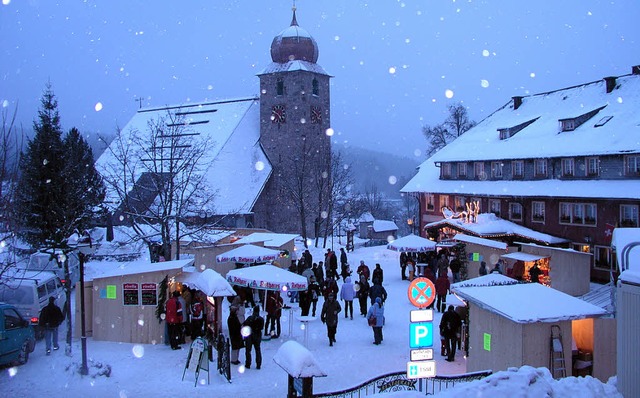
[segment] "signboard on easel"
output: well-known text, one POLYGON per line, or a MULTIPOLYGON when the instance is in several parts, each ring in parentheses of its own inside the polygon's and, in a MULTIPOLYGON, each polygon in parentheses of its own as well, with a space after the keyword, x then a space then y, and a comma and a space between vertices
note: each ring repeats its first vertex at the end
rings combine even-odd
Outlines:
POLYGON ((182 379, 183 381, 187 371, 194 373, 195 381, 194 386, 197 386, 200 371, 202 370, 207 372, 207 384, 209 384, 209 371, 208 348, 208 341, 202 337, 199 337, 192 342, 188 354, 187 359, 183 373, 182 379))

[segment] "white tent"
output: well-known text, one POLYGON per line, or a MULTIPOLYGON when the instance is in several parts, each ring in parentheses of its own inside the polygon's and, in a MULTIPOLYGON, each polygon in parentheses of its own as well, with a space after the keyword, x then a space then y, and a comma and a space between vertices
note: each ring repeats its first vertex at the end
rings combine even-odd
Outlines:
POLYGON ((308 289, 307 278, 270 264, 260 265, 231 270, 227 274, 227 280, 230 284, 240 286, 256 289, 288 291, 303 291, 308 289))
POLYGON ((201 272, 185 272, 181 274, 176 278, 178 282, 180 282, 190 287, 201 291, 210 297, 214 297, 235 296, 236 294, 231 285, 217 272, 211 269, 206 269, 201 272))
POLYGON ((387 245, 387 249, 392 250, 399 252, 424 252, 431 251, 435 250, 436 246, 436 242, 430 240, 413 234, 411 234, 404 237, 396 239, 387 245))
POLYGON ((274 261, 280 257, 280 251, 258 246, 247 244, 248 245, 243 245, 216 256, 216 261, 219 263, 227 262, 244 263, 257 263, 270 261, 274 261))

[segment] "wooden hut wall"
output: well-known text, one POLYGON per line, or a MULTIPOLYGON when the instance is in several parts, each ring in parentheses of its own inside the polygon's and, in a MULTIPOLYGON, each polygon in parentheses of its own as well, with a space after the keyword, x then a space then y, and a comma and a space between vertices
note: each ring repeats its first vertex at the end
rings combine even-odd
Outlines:
POLYGON ((541 256, 550 257, 549 269, 551 287, 558 290, 575 297, 583 295, 589 292, 590 284, 591 254, 554 248, 531 245, 522 245, 522 252, 541 256))
POLYGON ((483 309, 475 304, 470 302, 469 314, 470 338, 469 342, 470 346, 469 356, 467 360, 467 372, 472 372, 490 369, 494 371, 506 370, 510 366, 520 366, 522 362, 523 350, 522 325, 511 321, 501 316, 483 309), (485 334, 490 335, 490 351, 485 348, 485 334))
MULTIPOLYGON (((87 281, 84 286, 85 294, 85 331, 87 336, 92 336, 92 329, 93 309, 92 305, 93 297, 93 281, 87 281)), ((75 289, 75 308, 73 320, 73 336, 81 336, 81 304, 80 283, 78 282, 75 289)))
POLYGON ((146 344, 164 343, 165 321, 159 322, 155 315, 156 305, 123 305, 123 283, 136 283, 140 285, 144 283, 155 283, 157 298, 159 295, 160 283, 167 274, 171 278, 180 270, 165 270, 161 271, 101 278, 97 278, 93 280, 94 291, 92 327, 94 340, 99 340, 146 344), (115 285, 116 295, 115 299, 106 298, 99 292, 106 291, 108 285, 115 285))
POLYGON ((617 339, 617 322, 615 318, 595 318, 593 324, 593 338, 594 342, 593 355, 593 367, 592 376, 597 378, 603 382, 607 382, 609 378, 617 374, 617 353, 616 349, 617 339))
POLYGON ((571 321, 560 321, 562 322, 546 323, 540 322, 524 324, 524 332, 522 337, 524 349, 523 362, 519 364, 514 364, 511 366, 516 366, 529 365, 535 367, 549 367, 549 359, 551 355, 551 326, 556 325, 560 326, 562 337, 563 348, 567 377, 572 374, 571 366, 572 350, 572 332, 571 321))
POLYGON ((467 267, 468 280, 479 276, 479 269, 481 261, 486 263, 488 272, 490 272, 494 265, 499 260, 501 255, 505 253, 505 251, 491 247, 477 244, 464 242, 466 246, 465 249, 468 258, 467 267), (472 257, 473 253, 479 253, 481 260, 479 261, 475 261, 469 260, 472 257))

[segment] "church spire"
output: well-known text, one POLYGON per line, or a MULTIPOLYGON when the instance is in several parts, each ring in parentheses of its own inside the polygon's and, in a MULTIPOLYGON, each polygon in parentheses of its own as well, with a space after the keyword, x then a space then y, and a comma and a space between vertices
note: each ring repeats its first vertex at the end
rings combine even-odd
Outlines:
POLYGON ((299 26, 297 22, 296 15, 296 11, 295 0, 294 0, 292 8, 293 14, 292 21, 290 26, 299 26))

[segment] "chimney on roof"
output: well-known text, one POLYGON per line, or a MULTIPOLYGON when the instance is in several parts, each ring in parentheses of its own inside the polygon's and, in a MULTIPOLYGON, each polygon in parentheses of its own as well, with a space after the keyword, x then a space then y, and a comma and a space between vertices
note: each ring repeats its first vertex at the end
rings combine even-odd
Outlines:
POLYGON ((523 101, 523 97, 521 96, 515 96, 513 97, 512 97, 514 104, 514 110, 516 110, 521 106, 523 101))
POLYGON ((616 85, 616 77, 614 76, 610 76, 604 78, 606 85, 606 93, 611 93, 614 89, 616 85))
POLYGON ((634 65, 636 66, 632 66, 632 74, 636 75, 640 75, 640 65, 634 65))

